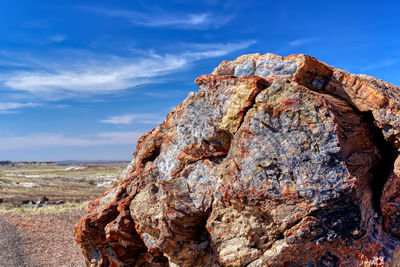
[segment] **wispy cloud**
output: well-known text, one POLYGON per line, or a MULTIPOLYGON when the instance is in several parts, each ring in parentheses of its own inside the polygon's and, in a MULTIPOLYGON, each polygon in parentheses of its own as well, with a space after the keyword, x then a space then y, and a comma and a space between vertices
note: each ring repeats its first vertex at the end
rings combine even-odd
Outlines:
POLYGON ((40 105, 39 103, 34 103, 30 102, 26 103, 8 102, 0 102, 0 113, 7 113, 14 112, 19 109, 30 107, 36 107, 40 105))
POLYGON ((371 70, 376 69, 387 67, 397 64, 400 61, 398 60, 393 58, 391 59, 387 59, 380 61, 374 63, 366 66, 362 68, 361 67, 361 71, 367 71, 371 70))
POLYGON ((132 63, 127 63, 126 60, 116 58, 110 59, 111 63, 103 62, 88 62, 79 66, 74 65, 47 70, 27 71, 14 72, 6 77, 4 81, 5 86, 15 90, 28 92, 34 94, 46 94, 58 97, 66 97, 77 94, 86 94, 105 93, 137 86, 141 84, 155 82, 148 78, 164 75, 181 68, 187 64, 187 58, 166 55, 166 56, 151 55, 149 58, 136 61, 132 59, 132 63))
POLYGON ((82 9, 104 15, 108 16, 121 18, 126 20, 135 25, 150 27, 166 27, 184 29, 203 29, 218 28, 228 23, 233 19, 233 15, 225 16, 209 13, 176 14, 168 14, 160 12, 144 13, 133 11, 114 9, 107 9, 84 6, 82 9))
POLYGON ((59 105, 54 105, 55 108, 63 109, 71 107, 69 106, 71 105, 61 104, 57 104, 59 105))
POLYGON ((112 124, 120 124, 127 125, 135 123, 140 124, 157 124, 161 123, 164 119, 164 116, 159 115, 155 114, 124 114, 122 115, 112 116, 106 119, 100 121, 100 122, 112 124))
POLYGON ((63 34, 56 33, 50 34, 43 34, 37 35, 39 34, 33 31, 29 32, 30 31, 19 34, 15 34, 17 35, 13 36, 14 42, 18 43, 27 47, 31 45, 40 46, 50 46, 56 44, 58 44, 64 42, 67 38, 67 36, 63 34))
POLYGON ((303 46, 308 44, 313 43, 319 39, 317 38, 300 38, 302 39, 297 39, 289 42, 288 45, 288 46, 293 47, 298 47, 303 46))
POLYGON ((195 45, 190 49, 178 54, 168 54, 162 55, 151 52, 147 53, 147 57, 124 57, 96 55, 86 59, 81 57, 80 54, 76 55, 70 52, 70 59, 62 58, 46 58, 40 59, 32 57, 27 57, 23 62, 35 70, 19 70, 0 74, 0 85, 11 90, 28 93, 31 96, 38 96, 49 99, 61 99, 65 98, 91 96, 95 94, 105 94, 134 87, 139 85, 159 82, 161 76, 175 72, 189 66, 193 62, 204 59, 223 56, 238 50, 247 48, 256 42, 252 40, 235 43, 195 45))
POLYGON ((58 147, 87 147, 105 145, 133 145, 143 133, 139 132, 105 132, 86 136, 72 136, 61 134, 48 133, 36 134, 21 136, 14 136, 10 137, 4 136, 0 138, 0 149, 9 150, 30 149, 35 148, 58 147))
POLYGON ((57 43, 64 42, 62 41, 66 40, 66 36, 65 35, 58 34, 50 36, 49 40, 53 42, 57 43))
POLYGON ((219 43, 197 44, 183 44, 188 45, 193 49, 199 50, 197 51, 192 51, 183 53, 182 56, 189 58, 192 60, 200 60, 206 58, 210 58, 223 56, 232 52, 246 48, 256 43, 254 39, 241 42, 233 43, 219 43))

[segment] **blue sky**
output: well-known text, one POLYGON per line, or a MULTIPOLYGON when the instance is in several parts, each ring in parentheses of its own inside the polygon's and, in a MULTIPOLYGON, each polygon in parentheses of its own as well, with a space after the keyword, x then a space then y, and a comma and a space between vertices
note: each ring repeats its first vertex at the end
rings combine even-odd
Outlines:
POLYGON ((309 54, 329 64, 354 73, 365 73, 400 86, 400 1, 242 1, 224 0, 186 1, 182 0, 168 1, 49 1, 5 0, 0 2, 0 128, 0 160, 96 160, 100 159, 129 160, 135 148, 136 139, 162 121, 168 112, 181 102, 189 92, 198 90, 193 80, 198 76, 209 73, 223 60, 231 60, 243 54, 272 52, 283 56, 295 53, 309 54))

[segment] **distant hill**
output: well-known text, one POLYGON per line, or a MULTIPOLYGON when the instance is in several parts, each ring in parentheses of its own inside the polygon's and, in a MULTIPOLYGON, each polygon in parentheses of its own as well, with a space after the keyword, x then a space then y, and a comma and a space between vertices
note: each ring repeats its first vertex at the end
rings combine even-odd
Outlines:
POLYGON ((122 161, 108 160, 94 160, 80 161, 76 160, 56 161, 16 161, 2 160, 4 161, 0 161, 0 167, 24 166, 27 165, 49 166, 56 165, 60 166, 79 165, 106 165, 123 164, 127 164, 131 161, 126 161, 120 160, 122 161))
POLYGON ((11 161, 0 161, 0 167, 3 166, 14 166, 13 162, 11 161))
POLYGON ((127 164, 131 162, 127 160, 126 161, 122 160, 121 161, 113 160, 91 160, 83 161, 71 160, 68 160, 64 161, 58 161, 54 162, 58 165, 66 165, 64 166, 71 165, 104 165, 123 164, 127 164))

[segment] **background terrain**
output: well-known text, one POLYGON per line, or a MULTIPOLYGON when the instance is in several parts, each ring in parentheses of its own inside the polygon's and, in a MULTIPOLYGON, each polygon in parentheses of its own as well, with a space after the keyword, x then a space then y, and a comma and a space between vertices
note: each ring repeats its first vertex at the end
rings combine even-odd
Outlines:
POLYGON ((120 175, 128 162, 34 162, 2 162, 0 169, 0 257, 1 266, 27 266, 31 267, 40 266, 85 266, 84 260, 79 247, 74 241, 74 225, 85 212, 89 199, 93 199, 103 193, 106 187, 112 184, 115 179, 120 175))

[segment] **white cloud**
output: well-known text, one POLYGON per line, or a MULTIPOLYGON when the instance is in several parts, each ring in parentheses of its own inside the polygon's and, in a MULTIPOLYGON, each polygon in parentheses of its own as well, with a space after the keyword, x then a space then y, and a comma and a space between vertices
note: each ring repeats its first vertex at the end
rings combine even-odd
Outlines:
POLYGON ((248 47, 256 43, 254 39, 235 43, 223 43, 225 44, 220 43, 198 44, 184 44, 184 46, 189 46, 194 49, 198 51, 194 51, 183 53, 183 56, 187 57, 193 60, 200 60, 206 58, 220 57, 235 51, 243 49, 248 47))
POLYGON ((45 133, 22 136, 14 136, 10 137, 4 136, 0 138, 0 150, 12 150, 27 149, 51 147, 87 147, 105 145, 131 145, 135 144, 137 140, 143 133, 141 132, 105 132, 86 136, 70 136, 62 134, 45 133))
POLYGON ((232 20, 234 16, 222 16, 211 13, 207 13, 179 14, 168 14, 159 12, 155 13, 142 13, 133 11, 114 9, 109 9, 97 8, 85 6, 80 8, 93 12, 108 16, 122 18, 136 25, 148 27, 166 27, 184 29, 203 29, 218 28, 226 24, 232 20))
POLYGON ((235 51, 246 48, 255 43, 255 41, 251 40, 236 43, 214 44, 193 44, 192 50, 188 50, 178 54, 172 54, 160 55, 153 52, 147 53, 147 57, 138 58, 133 56, 124 58, 115 56, 93 55, 87 58, 83 58, 81 53, 70 53, 70 59, 60 56, 60 58, 46 58, 40 59, 30 56, 25 59, 25 62, 32 67, 33 71, 23 70, 0 74, 0 82, 3 86, 12 90, 28 93, 32 96, 50 99, 58 99, 89 96, 96 94, 105 94, 134 87, 139 85, 160 82, 160 77, 177 71, 186 67, 193 62, 204 59, 223 56, 235 51))
POLYGON ((381 68, 388 67, 394 65, 399 61, 395 59, 384 59, 386 60, 379 61, 369 65, 362 68, 361 67, 361 71, 366 71, 381 68))
POLYGON ((100 121, 100 122, 112 124, 122 124, 127 125, 135 123, 140 124, 158 124, 162 122, 164 120, 165 116, 163 116, 155 114, 124 114, 122 115, 112 116, 106 119, 100 121))
POLYGON ((71 105, 61 104, 57 104, 59 105, 54 105, 55 108, 63 109, 71 107, 69 106, 71 105))
POLYGON ((41 105, 38 103, 34 103, 30 102, 26 103, 8 102, 0 102, 0 113, 6 113, 16 111, 14 110, 30 107, 36 107, 41 105))
POLYGON ((33 71, 23 71, 12 74, 4 81, 5 86, 15 90, 25 91, 31 93, 49 93, 58 94, 77 93, 81 94, 90 93, 107 93, 112 91, 124 89, 142 84, 151 82, 148 78, 159 76, 169 73, 182 67, 187 63, 187 59, 167 55, 163 57, 159 56, 153 56, 147 59, 143 59, 133 63, 124 64, 122 58, 120 63, 115 59, 113 65, 102 64, 102 62, 90 63, 78 69, 74 69, 74 66, 58 69, 53 72, 44 70, 33 71))
POLYGON ((66 36, 65 35, 57 34, 52 36, 48 39, 51 41, 57 43, 64 42, 62 41, 66 40, 66 36))
POLYGON ((306 45, 314 42, 318 40, 318 38, 304 38, 295 40, 289 42, 288 45, 291 47, 298 47, 306 45))

